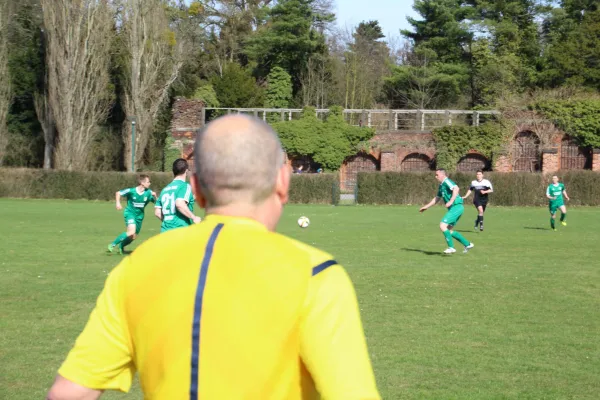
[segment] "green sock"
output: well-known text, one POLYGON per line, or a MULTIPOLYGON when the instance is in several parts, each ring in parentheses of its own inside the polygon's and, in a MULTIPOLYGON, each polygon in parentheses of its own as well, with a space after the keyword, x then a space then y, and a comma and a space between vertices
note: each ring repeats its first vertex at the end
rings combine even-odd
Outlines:
POLYGON ((555 229, 555 218, 551 218, 550 221, 552 230, 553 229, 555 229))
POLYGON ((447 230, 443 232, 445 238, 447 243, 450 248, 454 248, 451 231, 447 230))
POLYGON ((451 234, 451 236, 457 240, 464 246, 467 246, 471 243, 463 237, 459 232, 455 231, 454 230, 451 234))
POLYGON ((122 243, 121 244, 121 248, 123 248, 133 242, 133 239, 131 237, 127 236, 125 240, 124 239, 122 243))
POLYGON ((564 222, 565 218, 566 220, 566 216, 567 214, 566 213, 562 213, 561 216, 560 221, 563 222, 564 222))
POLYGON ((127 238, 127 233, 125 232, 121 234, 112 242, 113 247, 114 246, 116 246, 122 242, 127 238))

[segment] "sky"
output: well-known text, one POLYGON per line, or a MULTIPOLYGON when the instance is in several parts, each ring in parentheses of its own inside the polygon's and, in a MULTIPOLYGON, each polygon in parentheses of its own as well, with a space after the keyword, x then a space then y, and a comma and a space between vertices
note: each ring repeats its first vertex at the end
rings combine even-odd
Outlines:
POLYGON ((335 0, 337 23, 340 27, 356 27, 361 21, 378 20, 384 34, 387 37, 399 36, 399 30, 411 28, 406 19, 407 16, 417 17, 417 13, 412 8, 413 0, 335 0))

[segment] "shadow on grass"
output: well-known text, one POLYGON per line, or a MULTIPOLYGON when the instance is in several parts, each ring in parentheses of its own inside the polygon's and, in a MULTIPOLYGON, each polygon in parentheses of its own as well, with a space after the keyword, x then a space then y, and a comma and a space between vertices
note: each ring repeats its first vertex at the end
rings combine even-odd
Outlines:
POLYGON ((422 253, 426 255, 433 256, 443 256, 444 254, 440 252, 435 252, 418 249, 404 248, 403 248, 400 250, 414 252, 418 252, 422 253))
POLYGON ((533 230, 549 230, 549 228, 537 227, 524 227, 524 229, 533 230))

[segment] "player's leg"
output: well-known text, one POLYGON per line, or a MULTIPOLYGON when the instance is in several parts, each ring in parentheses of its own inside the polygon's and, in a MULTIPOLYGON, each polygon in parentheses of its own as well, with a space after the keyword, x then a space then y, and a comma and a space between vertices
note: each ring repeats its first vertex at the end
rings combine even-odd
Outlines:
POLYGON ((480 222, 479 206, 478 202, 475 202, 474 200, 473 204, 476 209, 476 210, 478 213, 478 214, 475 221, 474 225, 474 229, 478 229, 480 222))
POLYGON ((452 253, 456 251, 454 247, 453 241, 451 233, 449 229, 449 223, 447 222, 448 218, 448 213, 446 213, 439 225, 440 229, 442 232, 447 243, 448 247, 444 252, 444 253, 448 254, 452 253))
POLYGON ((552 230, 556 230, 555 225, 555 221, 556 209, 552 209, 551 207, 550 214, 550 225, 552 230))
POLYGON ((567 225, 566 219, 567 213, 566 207, 564 204, 559 207, 561 214, 560 220, 562 225, 565 226, 567 225))
MULTIPOLYGON (((117 236, 113 242, 108 245, 108 251, 112 253, 115 247, 120 246, 126 240, 128 236, 128 232, 126 231, 117 236)), ((126 228, 126 230, 129 225, 130 224, 134 223, 135 220, 127 215, 124 216, 126 228)))
POLYGON ((127 236, 125 240, 124 241, 120 243, 119 250, 122 255, 125 247, 133 242, 137 236, 138 230, 137 225, 138 224, 134 222, 133 224, 128 224, 127 227, 127 233, 126 231, 127 236))
POLYGON ((479 227, 480 231, 484 231, 483 230, 484 215, 486 207, 486 203, 482 203, 478 206, 479 220, 479 227))
POLYGON ((457 224, 461 217, 464 212, 464 207, 461 205, 454 205, 449 211, 449 215, 450 213, 449 219, 451 223, 452 229, 450 229, 450 233, 452 237, 460 242, 466 248, 468 247, 469 249, 473 247, 472 243, 462 236, 462 234, 457 231, 453 229, 457 224))

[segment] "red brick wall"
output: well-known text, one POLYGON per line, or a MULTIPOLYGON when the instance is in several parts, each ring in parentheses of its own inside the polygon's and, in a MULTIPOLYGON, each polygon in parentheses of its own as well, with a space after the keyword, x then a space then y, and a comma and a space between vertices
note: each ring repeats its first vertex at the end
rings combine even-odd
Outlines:
POLYGON ((547 150, 543 151, 542 156, 542 173, 553 173, 559 170, 560 158, 559 154, 557 150, 553 149, 554 150, 547 150))
POLYGON ((593 153, 592 166, 592 170, 595 171, 600 172, 600 149, 594 149, 593 153))

